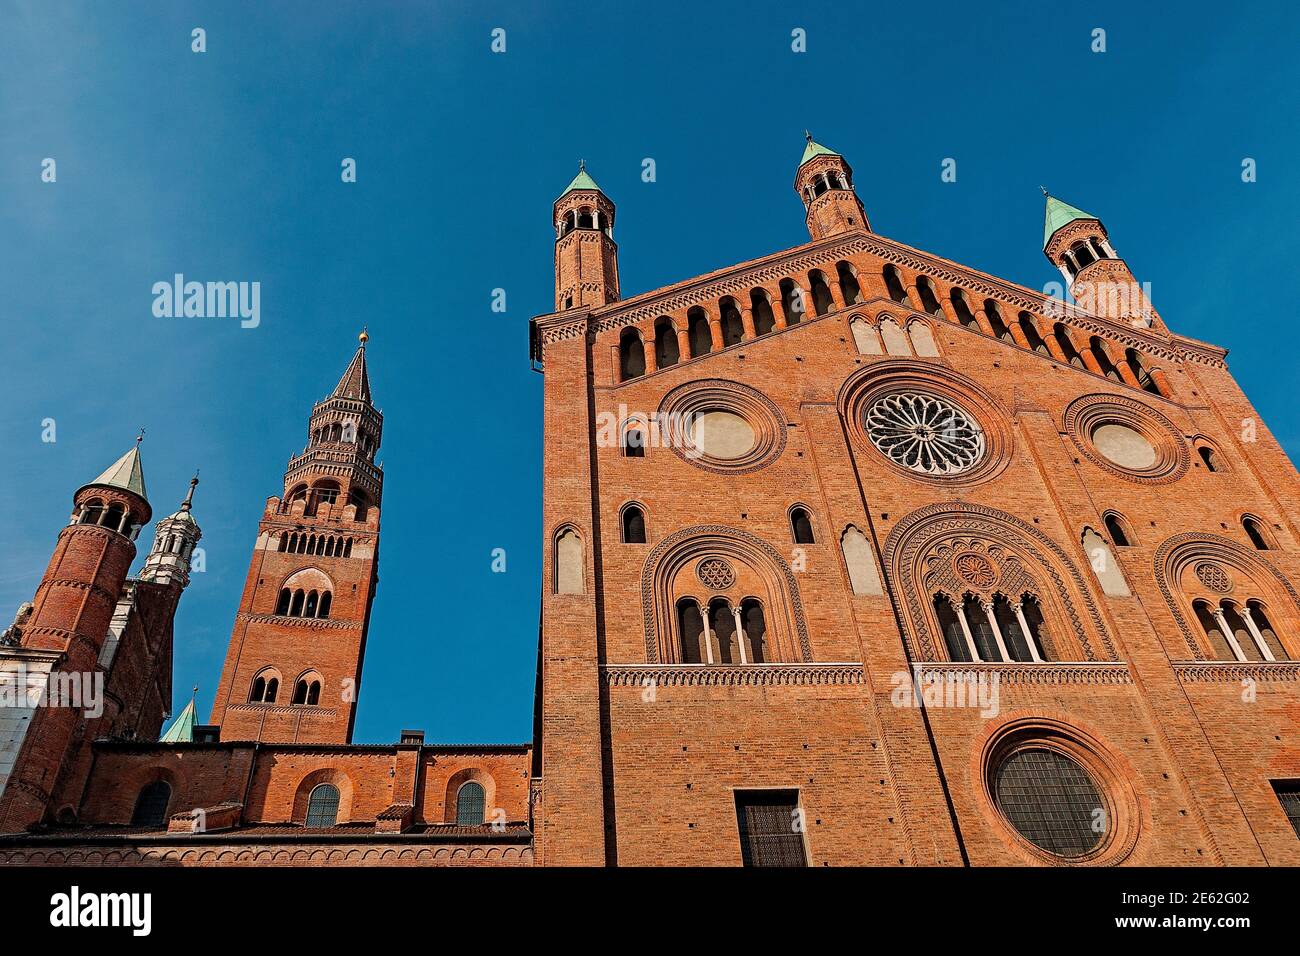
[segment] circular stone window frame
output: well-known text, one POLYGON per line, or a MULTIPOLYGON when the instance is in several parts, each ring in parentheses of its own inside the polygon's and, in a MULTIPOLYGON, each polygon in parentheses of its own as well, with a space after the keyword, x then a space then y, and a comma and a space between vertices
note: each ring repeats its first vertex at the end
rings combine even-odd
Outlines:
POLYGON ((1156 409, 1128 397, 1101 393, 1081 396, 1067 406, 1063 419, 1064 429, 1080 452, 1091 462, 1113 475, 1142 484, 1166 484, 1180 479, 1190 467, 1191 457, 1187 443, 1175 425, 1156 409), (1131 469, 1117 463, 1105 455, 1093 442, 1092 434, 1104 425, 1118 425, 1132 429, 1151 445, 1156 454, 1156 461, 1145 469, 1131 469))
POLYGON ((983 812, 1002 837, 1005 845, 1027 862, 1056 866, 1109 866, 1121 863, 1132 853, 1144 823, 1149 817, 1149 809, 1131 785, 1137 774, 1127 762, 1078 725, 1051 717, 1022 716, 1010 718, 987 734, 984 745, 976 750, 971 769, 983 812), (994 791, 995 774, 1004 761, 1017 752, 1033 749, 1050 750, 1074 762, 1088 774, 1102 799, 1109 826, 1102 840, 1088 853, 1071 857, 1062 856, 1038 846, 1017 830, 998 805, 994 791))
POLYGON ((848 379, 840 390, 839 407, 853 444, 892 471, 917 482, 943 487, 972 485, 992 480, 1006 468, 1012 458, 1013 438, 1009 417, 991 394, 971 380, 944 367, 907 360, 874 363, 848 379), (933 395, 956 407, 983 432, 984 440, 984 457, 965 472, 946 475, 917 471, 895 461, 877 448, 866 428, 865 415, 875 402, 889 395, 909 392, 933 395))
POLYGON ((723 379, 708 379, 682 384, 665 395, 657 412, 669 448, 681 459, 704 470, 724 474, 746 474, 764 468, 780 456, 787 442, 787 423, 776 404, 764 394, 746 385, 723 379), (754 433, 754 446, 746 453, 736 458, 721 458, 709 455, 694 446, 687 425, 708 412, 729 412, 742 418, 754 433))

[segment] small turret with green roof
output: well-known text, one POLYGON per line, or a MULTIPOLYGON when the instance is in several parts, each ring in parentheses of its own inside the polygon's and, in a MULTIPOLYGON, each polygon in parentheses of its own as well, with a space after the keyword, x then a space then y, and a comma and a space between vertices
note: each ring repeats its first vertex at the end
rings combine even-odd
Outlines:
POLYGON ((796 174, 794 188, 807 209, 806 223, 813 240, 859 230, 871 231, 864 209, 853 187, 851 166, 841 154, 814 140, 810 132, 805 130, 806 144, 796 174))
POLYGON ((587 172, 585 166, 585 160, 580 160, 580 167, 578 173, 560 195, 560 198, 576 190, 591 190, 599 192, 603 192, 599 186, 587 172))
POLYGON ((1045 250, 1048 246, 1052 237, 1059 229, 1072 222, 1079 220, 1090 220, 1099 221, 1097 217, 1062 201, 1051 195, 1044 189, 1046 200, 1045 219, 1043 245, 1045 250))

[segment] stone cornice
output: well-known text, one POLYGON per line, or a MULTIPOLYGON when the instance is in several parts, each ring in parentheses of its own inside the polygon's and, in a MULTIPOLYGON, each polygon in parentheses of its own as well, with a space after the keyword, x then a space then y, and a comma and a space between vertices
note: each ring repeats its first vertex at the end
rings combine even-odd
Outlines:
POLYGON ((304 627, 314 629, 325 629, 338 630, 357 629, 361 626, 360 622, 356 622, 344 620, 294 617, 284 615, 264 614, 254 614, 246 612, 239 612, 236 617, 237 621, 253 623, 272 623, 292 627, 304 627))
POLYGON ((1294 682, 1300 679, 1300 662, 1290 661, 1261 662, 1199 661, 1172 662, 1175 671, 1181 683, 1239 683, 1245 680, 1273 682, 1294 682))
POLYGON ((864 682, 863 665, 851 662, 727 665, 685 664, 672 665, 612 664, 601 667, 601 678, 607 686, 642 688, 652 686, 791 686, 858 685, 864 682))
POLYGON ((1000 682, 1018 685, 1063 685, 1067 684, 1100 685, 1119 685, 1132 684, 1132 678, 1126 662, 1076 662, 1014 663, 976 663, 954 662, 943 664, 929 664, 919 667, 918 671, 922 679, 934 676, 957 675, 997 675, 1000 682))

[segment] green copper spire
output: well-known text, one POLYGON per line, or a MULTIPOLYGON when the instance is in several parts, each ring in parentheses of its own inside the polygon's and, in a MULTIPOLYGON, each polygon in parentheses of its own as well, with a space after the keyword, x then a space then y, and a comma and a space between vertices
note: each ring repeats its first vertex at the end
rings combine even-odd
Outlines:
POLYGON ((186 706, 160 738, 160 742, 169 743, 183 743, 193 742, 194 736, 193 732, 196 723, 195 702, 193 698, 186 706))
POLYGON ((800 167, 815 157, 820 155, 841 156, 838 153, 814 141, 809 131, 805 130, 806 146, 803 155, 799 164, 800 167))
POLYGON ((1055 232, 1069 223, 1081 219, 1097 220, 1095 216, 1061 201, 1047 193, 1044 188, 1044 193, 1047 198, 1045 214, 1044 239, 1043 244, 1045 250, 1055 232))
POLYGON ((139 448, 143 435, 143 429, 134 446, 88 485, 101 485, 128 490, 147 500, 139 448))
POLYGON ((576 190, 590 190, 601 191, 599 186, 589 174, 585 171, 585 159, 580 162, 580 168, 578 173, 571 182, 566 189, 562 192, 561 197, 569 192, 576 190))

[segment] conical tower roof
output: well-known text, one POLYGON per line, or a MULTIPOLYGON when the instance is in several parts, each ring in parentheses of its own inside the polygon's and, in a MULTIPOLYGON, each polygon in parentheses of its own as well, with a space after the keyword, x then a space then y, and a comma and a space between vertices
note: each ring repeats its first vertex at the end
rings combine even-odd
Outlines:
POLYGON ((816 157, 821 155, 834 156, 842 158, 840 154, 817 142, 812 139, 811 134, 806 131, 805 135, 806 139, 806 146, 802 157, 799 164, 800 167, 816 157))
POLYGON ((195 702, 193 697, 160 738, 160 742, 170 743, 194 742, 194 728, 196 723, 195 702))
POLYGON ((577 190, 587 190, 602 191, 600 187, 586 171, 585 166, 585 161, 581 161, 579 172, 561 194, 561 198, 569 192, 577 190))
POLYGON ((97 485, 119 488, 132 492, 147 501, 147 497, 139 448, 139 439, 136 444, 111 465, 103 473, 83 487, 97 485))
POLYGON ((1044 235, 1043 245, 1045 249, 1054 234, 1060 229, 1071 222, 1078 220, 1097 220, 1097 217, 1064 202, 1049 194, 1046 201, 1044 235))
POLYGON ((368 333, 364 331, 359 336, 360 345, 334 391, 332 397, 348 398, 368 402, 372 402, 368 374, 365 357, 365 351, 368 333))

